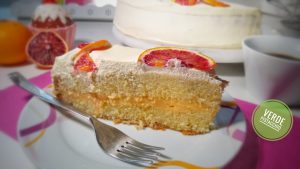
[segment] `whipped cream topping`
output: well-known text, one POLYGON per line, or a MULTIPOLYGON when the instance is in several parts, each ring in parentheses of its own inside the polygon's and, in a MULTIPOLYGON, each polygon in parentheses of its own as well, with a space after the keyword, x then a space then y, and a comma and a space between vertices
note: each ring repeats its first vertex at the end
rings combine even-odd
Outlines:
POLYGON ((67 17, 69 17, 68 13, 66 11, 61 5, 55 4, 40 4, 36 9, 34 13, 33 19, 36 20, 38 20, 42 22, 45 22, 47 18, 49 18, 53 20, 56 20, 58 18, 64 24, 66 24, 67 20, 67 17))
POLYGON ((140 49, 128 47, 117 45, 113 45, 110 49, 97 51, 94 51, 90 53, 90 56, 98 67, 100 60, 113 60, 123 62, 137 62, 139 56, 143 51, 144 50, 140 49))

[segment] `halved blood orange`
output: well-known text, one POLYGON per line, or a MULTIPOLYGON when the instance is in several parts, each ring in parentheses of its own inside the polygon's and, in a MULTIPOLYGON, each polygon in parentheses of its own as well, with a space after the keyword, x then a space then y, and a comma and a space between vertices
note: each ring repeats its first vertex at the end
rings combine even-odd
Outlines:
POLYGON ((84 43, 77 46, 82 49, 77 53, 75 55, 73 59, 74 59, 74 69, 75 71, 88 72, 92 72, 96 70, 96 66, 94 62, 90 56, 89 55, 92 51, 99 50, 105 50, 111 47, 111 44, 106 40, 100 40, 95 42, 89 43, 84 43))
POLYGON ((39 67, 42 68, 51 68, 54 63, 56 57, 61 55, 67 52, 68 50, 68 46, 62 37, 56 33, 52 31, 41 31, 33 36, 28 42, 26 46, 26 52, 29 57, 29 59, 39 67))
POLYGON ((205 71, 210 71, 214 69, 216 65, 215 61, 211 58, 203 54, 188 50, 179 48, 167 47, 156 47, 158 48, 153 48, 146 50, 139 56, 138 61, 144 63, 149 66, 158 67, 166 67, 170 66, 171 61, 176 64, 182 67, 192 68, 205 71), (179 61, 180 65, 178 63, 179 61))

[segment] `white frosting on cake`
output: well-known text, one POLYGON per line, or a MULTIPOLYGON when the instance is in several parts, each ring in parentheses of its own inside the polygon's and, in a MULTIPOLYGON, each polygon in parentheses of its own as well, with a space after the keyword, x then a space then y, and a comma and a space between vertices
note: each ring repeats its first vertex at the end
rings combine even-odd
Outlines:
POLYGON ((230 3, 230 7, 214 7, 201 3, 191 6, 185 6, 177 4, 170 0, 119 0, 116 9, 114 21, 114 26, 123 34, 142 40, 179 46, 188 47, 230 48, 240 48, 241 46, 242 39, 246 36, 260 33, 260 24, 261 18, 259 9, 230 3))
POLYGON ((96 60, 109 60, 123 62, 137 62, 139 55, 144 51, 141 49, 127 47, 119 45, 113 45, 110 49, 101 51, 93 51, 90 55, 92 59, 96 62, 98 61, 96 60))
POLYGON ((42 22, 45 22, 47 18, 50 18, 52 20, 56 20, 58 18, 64 24, 66 24, 67 20, 68 14, 64 8, 60 5, 56 4, 40 4, 36 9, 34 13, 33 19, 36 20, 38 20, 42 22))

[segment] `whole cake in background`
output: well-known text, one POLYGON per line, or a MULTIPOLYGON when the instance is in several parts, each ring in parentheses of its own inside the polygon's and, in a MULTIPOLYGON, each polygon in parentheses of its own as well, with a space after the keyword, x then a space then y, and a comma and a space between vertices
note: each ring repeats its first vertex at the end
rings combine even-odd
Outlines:
POLYGON ((219 78, 213 73, 216 63, 210 58, 202 54, 179 48, 162 47, 149 49, 144 51, 137 49, 115 45, 111 47, 108 41, 102 40, 88 44, 84 44, 60 57, 57 57, 55 63, 51 72, 54 86, 54 92, 58 99, 70 104, 82 111, 91 115, 119 123, 133 124, 140 128, 149 127, 156 129, 170 129, 180 131, 184 134, 191 135, 209 132, 216 115, 220 108, 222 93, 227 82, 219 78))
POLYGON ((158 44, 168 45, 192 48, 215 48, 234 49, 241 48, 241 43, 244 37, 251 35, 260 34, 261 13, 259 9, 242 5, 214 0, 150 0, 118 0, 114 20, 114 28, 122 34, 136 39, 158 44))
POLYGON ((34 12, 32 21, 29 27, 34 35, 30 41, 28 42, 26 50, 30 60, 34 62, 38 67, 43 68, 51 68, 54 63, 55 57, 59 56, 63 54, 69 50, 72 46, 74 41, 76 29, 75 23, 68 14, 66 10, 54 0, 44 0, 42 4, 37 7, 34 12))

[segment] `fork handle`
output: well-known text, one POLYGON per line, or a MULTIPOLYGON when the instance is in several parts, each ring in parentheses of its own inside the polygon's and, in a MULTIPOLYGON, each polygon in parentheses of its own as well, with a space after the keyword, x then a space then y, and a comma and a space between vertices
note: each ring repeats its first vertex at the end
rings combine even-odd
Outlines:
POLYGON ((14 72, 9 74, 10 79, 18 86, 22 88, 32 94, 36 96, 43 101, 48 103, 56 107, 57 108, 62 110, 67 113, 75 116, 79 116, 81 118, 85 118, 86 120, 90 120, 91 116, 81 112, 82 111, 79 111, 65 103, 58 100, 50 94, 46 92, 30 82, 22 75, 18 72, 14 72))

